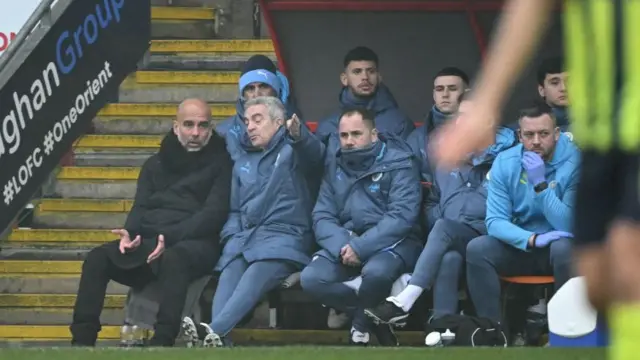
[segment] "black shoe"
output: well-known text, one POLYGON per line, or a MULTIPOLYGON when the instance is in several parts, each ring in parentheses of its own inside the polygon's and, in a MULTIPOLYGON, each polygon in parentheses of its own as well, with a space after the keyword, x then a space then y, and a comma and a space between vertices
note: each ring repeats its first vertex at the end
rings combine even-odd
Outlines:
POLYGON ((373 332, 377 339, 380 346, 388 347, 392 347, 399 346, 399 343, 396 335, 391 325, 387 324, 379 324, 372 328, 373 332))
POLYGON ((404 326, 409 315, 409 314, 389 300, 386 300, 376 307, 372 309, 365 309, 364 312, 366 315, 373 319, 374 323, 379 324, 391 324, 399 326, 404 326))

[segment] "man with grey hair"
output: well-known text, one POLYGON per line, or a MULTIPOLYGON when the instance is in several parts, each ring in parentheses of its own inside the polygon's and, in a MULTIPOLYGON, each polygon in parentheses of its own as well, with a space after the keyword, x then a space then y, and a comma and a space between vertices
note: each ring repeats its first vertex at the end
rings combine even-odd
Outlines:
POLYGON ((225 141, 213 131, 210 107, 203 100, 187 99, 180 104, 172 129, 162 141, 159 152, 145 162, 139 175, 134 203, 123 227, 112 231, 119 239, 97 247, 89 252, 84 262, 71 325, 72 344, 79 346, 94 346, 100 329, 100 318, 107 286, 110 280, 135 288, 143 288, 153 282, 159 282, 161 296, 154 335, 150 342, 151 346, 172 346, 180 330, 181 316, 189 284, 195 280, 210 273, 220 255, 219 235, 228 217, 231 186, 232 160, 226 149, 225 141))
POLYGON ((300 126, 296 118, 286 120, 286 111, 281 101, 274 97, 257 97, 246 102, 244 117, 251 149, 236 159, 233 170, 231 198, 231 212, 221 234, 222 256, 216 268, 221 273, 213 301, 212 320, 210 324, 196 324, 189 318, 183 319, 183 330, 192 346, 202 341, 205 347, 218 347, 230 344, 228 334, 258 303, 266 293, 278 286, 291 274, 300 270, 309 263, 314 244, 311 217, 313 203, 308 184, 318 166, 322 166, 323 159, 307 152, 313 139, 301 137, 300 126))

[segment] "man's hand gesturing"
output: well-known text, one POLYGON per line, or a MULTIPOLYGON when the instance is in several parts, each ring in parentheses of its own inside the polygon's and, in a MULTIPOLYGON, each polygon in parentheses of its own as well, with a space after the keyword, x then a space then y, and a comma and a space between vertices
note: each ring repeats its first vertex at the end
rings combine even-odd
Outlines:
POLYGON ((116 229, 111 231, 113 232, 111 233, 119 235, 120 239, 119 249, 122 254, 125 254, 125 252, 135 250, 139 246, 141 242, 141 236, 136 236, 134 240, 131 240, 128 231, 124 229, 116 229))

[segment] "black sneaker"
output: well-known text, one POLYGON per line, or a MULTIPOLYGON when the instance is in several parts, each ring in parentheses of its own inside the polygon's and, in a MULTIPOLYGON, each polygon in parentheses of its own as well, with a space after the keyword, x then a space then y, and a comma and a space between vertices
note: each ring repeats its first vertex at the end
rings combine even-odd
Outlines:
POLYGON ((389 324, 377 324, 372 328, 373 332, 377 339, 380 346, 387 347, 391 347, 400 346, 396 335, 391 325, 389 324))
POLYGON ((364 312, 368 317, 372 318, 375 324, 392 324, 398 326, 402 326, 406 325, 406 321, 409 315, 409 314, 389 300, 386 300, 376 307, 372 309, 365 309, 364 312))

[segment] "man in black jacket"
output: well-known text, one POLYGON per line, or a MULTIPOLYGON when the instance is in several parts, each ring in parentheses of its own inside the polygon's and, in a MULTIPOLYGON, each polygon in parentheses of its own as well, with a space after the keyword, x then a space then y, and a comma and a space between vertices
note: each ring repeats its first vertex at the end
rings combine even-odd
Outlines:
POLYGON ((123 229, 112 230, 120 238, 91 250, 84 261, 71 327, 72 345, 93 346, 101 328, 99 319, 102 308, 108 282, 112 280, 131 287, 140 288, 154 281, 159 281, 163 293, 158 312, 154 335, 150 342, 150 346, 172 346, 180 330, 181 315, 188 287, 193 280, 212 272, 220 254, 219 234, 228 217, 232 161, 226 149, 225 141, 214 132, 210 108, 203 100, 187 99, 180 104, 172 131, 163 139, 159 152, 148 159, 143 166, 138 180, 135 200, 123 229))

